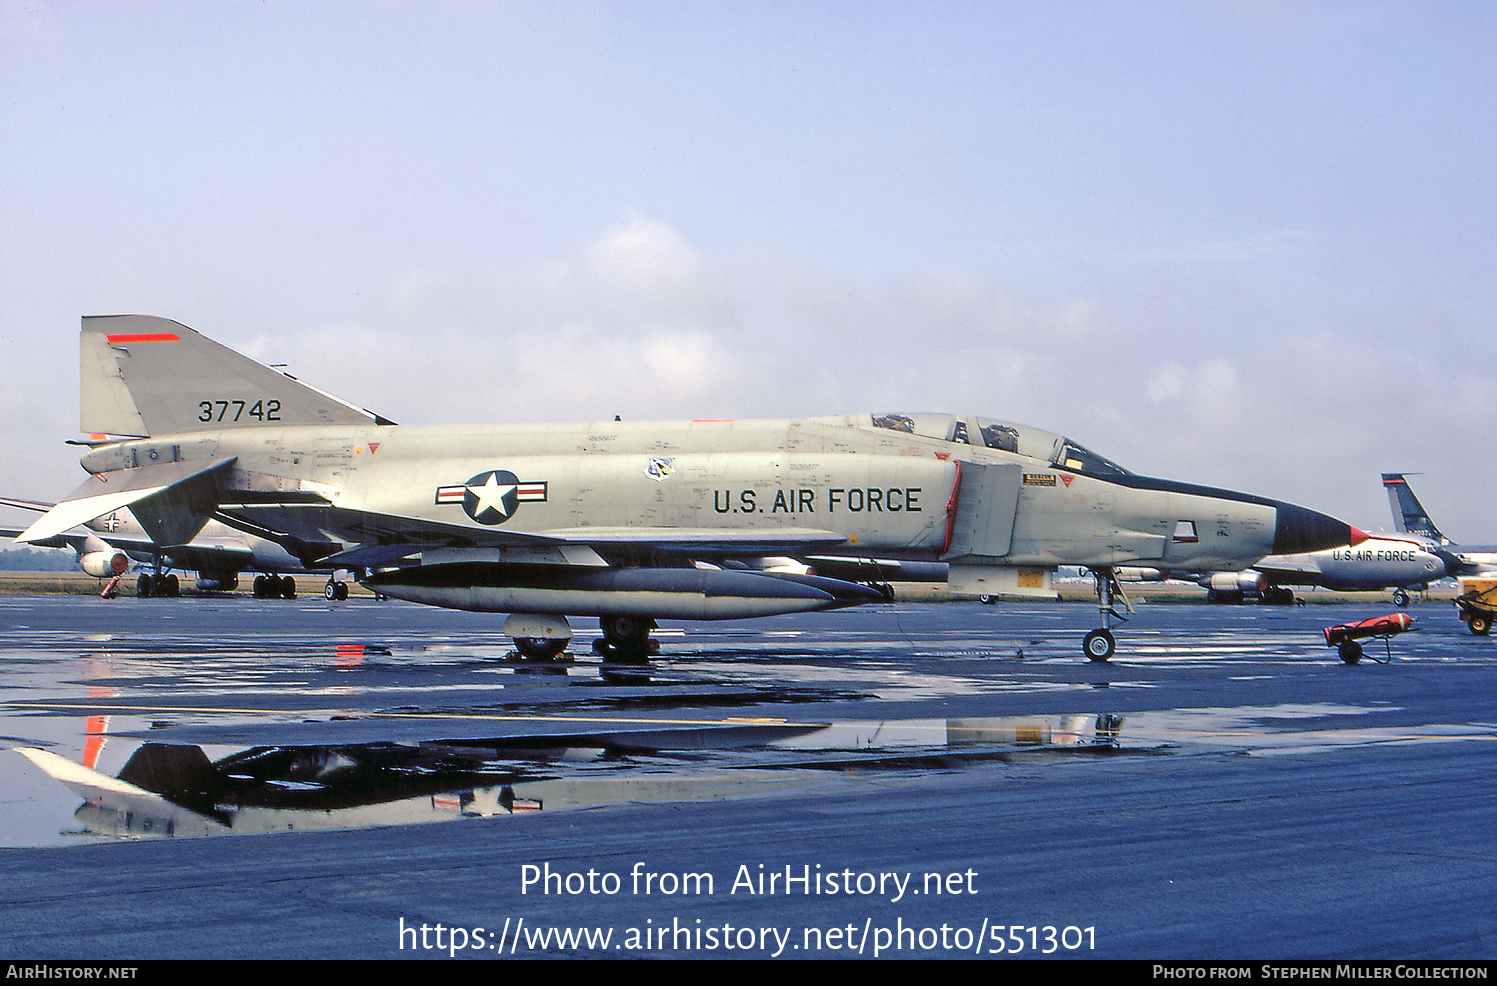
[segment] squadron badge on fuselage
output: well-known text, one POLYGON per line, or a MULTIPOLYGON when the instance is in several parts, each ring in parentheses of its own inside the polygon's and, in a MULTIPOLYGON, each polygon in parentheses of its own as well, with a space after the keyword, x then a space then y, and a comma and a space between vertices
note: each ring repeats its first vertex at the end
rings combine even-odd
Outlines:
POLYGON ((520 502, 544 502, 547 498, 547 482, 520 482, 514 474, 506 470, 491 470, 474 476, 466 484, 438 487, 435 497, 435 504, 461 504, 468 516, 478 523, 489 525, 500 524, 512 517, 520 502))

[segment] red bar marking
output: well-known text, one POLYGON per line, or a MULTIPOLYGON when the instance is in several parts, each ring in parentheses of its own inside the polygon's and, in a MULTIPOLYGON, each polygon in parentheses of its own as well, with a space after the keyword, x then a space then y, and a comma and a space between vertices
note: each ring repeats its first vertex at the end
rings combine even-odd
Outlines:
POLYGON ((939 554, 943 555, 949 550, 954 534, 954 527, 962 480, 962 461, 958 459, 955 463, 956 468, 954 480, 946 508, 944 539, 939 554))
POLYGON ((110 343, 161 342, 169 342, 180 341, 179 336, 172 333, 143 333, 139 334, 128 334, 108 335, 106 340, 110 343))

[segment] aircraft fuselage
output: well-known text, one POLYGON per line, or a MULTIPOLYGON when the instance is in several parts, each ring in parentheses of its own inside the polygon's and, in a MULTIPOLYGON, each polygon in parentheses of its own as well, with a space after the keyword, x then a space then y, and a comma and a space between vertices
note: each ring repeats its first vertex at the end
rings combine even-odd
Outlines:
POLYGON ((444 428, 397 426, 257 426, 126 441, 90 450, 82 462, 92 474, 159 463, 236 459, 223 478, 218 509, 228 517, 337 549, 403 537, 398 530, 348 532, 349 511, 428 522, 451 534, 452 547, 487 547, 520 561, 555 542, 588 544, 610 562, 650 551, 663 531, 690 529, 706 554, 763 553, 763 547, 803 538, 819 552, 947 561, 957 565, 1037 566, 1146 564, 1195 571, 1242 567, 1286 543, 1281 517, 1286 504, 1227 491, 1120 475, 1094 476, 1061 468, 1040 457, 870 426, 866 415, 791 421, 708 421, 444 428))

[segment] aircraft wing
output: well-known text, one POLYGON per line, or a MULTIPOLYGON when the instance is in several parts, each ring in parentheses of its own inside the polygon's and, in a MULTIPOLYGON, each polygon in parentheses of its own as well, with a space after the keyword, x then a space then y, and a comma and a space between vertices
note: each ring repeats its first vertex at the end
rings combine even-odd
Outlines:
MULTIPOLYGON (((200 572, 207 571, 241 570, 254 567, 255 553, 245 546, 190 543, 191 544, 164 547, 161 552, 170 558, 174 567, 200 572)), ((119 544, 110 539, 110 544, 127 551, 133 550, 133 542, 119 544)))
POLYGON ((1267 555, 1251 568, 1264 574, 1283 573, 1292 573, 1300 575, 1322 575, 1322 568, 1313 555, 1308 553, 1292 555, 1267 555))
POLYGON ((480 530, 418 517, 332 507, 325 502, 299 505, 270 502, 221 503, 217 512, 236 527, 294 537, 306 543, 336 543, 343 549, 316 560, 320 564, 351 568, 381 566, 423 551, 447 548, 530 547, 561 544, 561 539, 519 532, 480 530))
POLYGON ((601 550, 647 548, 652 550, 701 556, 739 556, 827 549, 846 542, 844 534, 810 528, 785 528, 774 531, 637 527, 580 527, 528 533, 446 523, 428 518, 334 507, 325 503, 304 505, 315 509, 305 509, 283 502, 219 503, 218 513, 237 525, 275 532, 311 542, 336 542, 345 546, 342 550, 319 559, 318 564, 352 568, 381 566, 423 552, 445 549, 515 548, 541 549, 583 545, 601 550))

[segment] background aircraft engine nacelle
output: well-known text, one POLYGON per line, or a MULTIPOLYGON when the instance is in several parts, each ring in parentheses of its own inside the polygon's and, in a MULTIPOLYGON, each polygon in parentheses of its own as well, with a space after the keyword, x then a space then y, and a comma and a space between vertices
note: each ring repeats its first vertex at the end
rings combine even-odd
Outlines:
POLYGON ((98 578, 107 578, 122 574, 129 568, 129 560, 124 552, 109 548, 105 550, 89 551, 80 555, 78 562, 82 569, 91 576, 98 578))
POLYGON ((1263 594, 1267 589, 1270 583, 1266 576, 1254 571, 1245 571, 1234 573, 1216 573, 1211 576, 1208 588, 1219 593, 1263 594))

